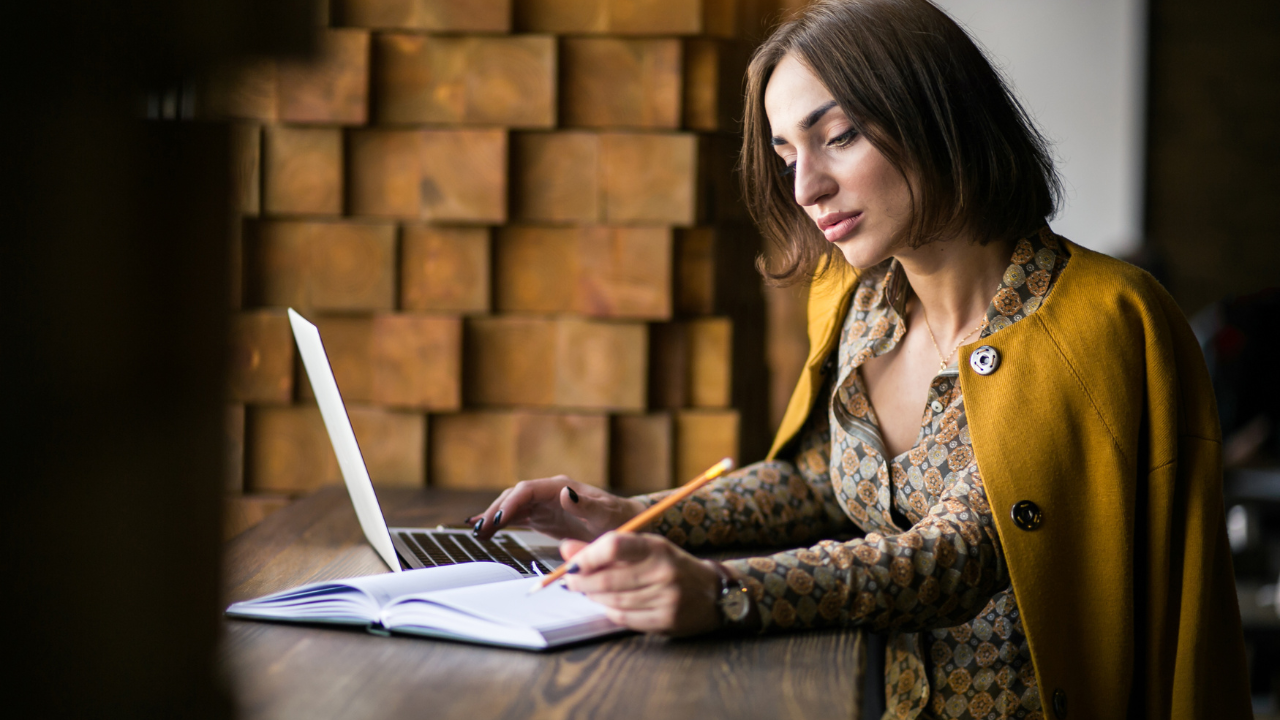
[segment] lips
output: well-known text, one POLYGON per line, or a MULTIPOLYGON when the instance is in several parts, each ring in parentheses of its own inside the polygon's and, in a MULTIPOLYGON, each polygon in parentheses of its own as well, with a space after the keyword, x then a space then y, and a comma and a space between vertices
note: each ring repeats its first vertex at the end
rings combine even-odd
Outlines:
POLYGON ((828 242, 836 242, 841 240, 851 233, 863 216, 863 212, 838 212, 827 214, 817 219, 817 224, 828 242))

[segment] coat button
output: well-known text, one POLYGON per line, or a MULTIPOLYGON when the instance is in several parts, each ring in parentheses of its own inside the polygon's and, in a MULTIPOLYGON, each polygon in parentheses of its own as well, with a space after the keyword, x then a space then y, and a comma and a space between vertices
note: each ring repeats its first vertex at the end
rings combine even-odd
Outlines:
POLYGON ((1052 704, 1054 712, 1059 720, 1065 720, 1068 710, 1066 693, 1060 689, 1056 689, 1053 694, 1052 699, 1052 704))
POLYGON ((1013 505, 1011 512, 1012 518, 1018 528, 1027 531, 1032 531, 1037 529, 1042 524, 1043 518, 1043 513, 1036 503, 1028 500, 1022 500, 1013 505))
POLYGON ((984 345, 973 351, 970 356, 969 361, 971 368, 977 373, 984 376, 992 374, 999 367, 1000 361, 1000 356, 997 350, 993 347, 988 345, 984 345))

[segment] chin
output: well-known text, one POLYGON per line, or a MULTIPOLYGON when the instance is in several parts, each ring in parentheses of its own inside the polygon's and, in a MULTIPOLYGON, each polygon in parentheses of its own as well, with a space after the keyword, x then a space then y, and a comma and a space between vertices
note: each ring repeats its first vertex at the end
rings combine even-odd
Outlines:
POLYGON ((849 264, 855 269, 862 270, 876 266, 891 256, 889 249, 882 243, 869 242, 850 237, 836 242, 835 244, 849 264))

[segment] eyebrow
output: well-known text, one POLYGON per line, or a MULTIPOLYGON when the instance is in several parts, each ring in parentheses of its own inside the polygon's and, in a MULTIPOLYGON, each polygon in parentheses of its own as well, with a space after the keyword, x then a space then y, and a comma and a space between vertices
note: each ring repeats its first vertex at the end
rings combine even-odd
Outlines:
MULTIPOLYGON (((799 127, 802 131, 806 131, 813 127, 827 112, 838 105, 837 101, 831 100, 812 111, 800 121, 799 127)), ((771 144, 775 146, 788 144, 788 141, 778 136, 771 137, 771 144)))

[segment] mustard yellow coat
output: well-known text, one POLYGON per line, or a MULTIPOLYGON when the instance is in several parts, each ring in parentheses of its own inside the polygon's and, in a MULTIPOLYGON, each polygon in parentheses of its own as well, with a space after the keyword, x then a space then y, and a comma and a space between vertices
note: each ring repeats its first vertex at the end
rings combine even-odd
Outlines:
MULTIPOLYGON (((1153 277, 1135 267, 1072 244, 1070 260, 1042 307, 1024 320, 960 350, 960 376, 974 451, 992 508, 1034 662, 1046 718, 1054 718, 1052 699, 1057 689, 1066 693, 1069 718, 1245 718, 1252 717, 1240 621, 1222 504, 1221 437, 1213 394, 1201 351, 1179 308, 1153 277), (1035 502, 1043 512, 1042 526, 1024 532, 1013 523, 1010 508, 1022 499, 1035 502), (969 353, 981 345, 996 347, 1002 361, 994 373, 981 377, 968 366, 969 353)), ((802 428, 822 382, 821 367, 837 341, 857 273, 829 273, 811 288, 808 315, 810 355, 769 454, 773 458, 802 428)))

